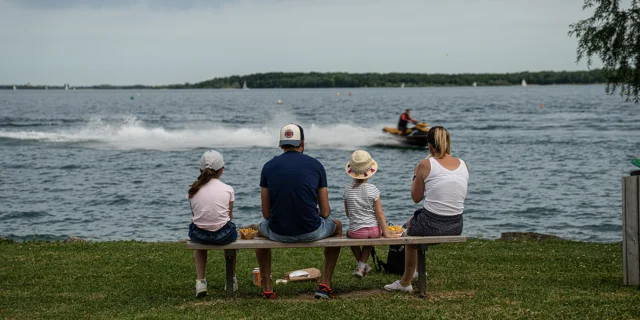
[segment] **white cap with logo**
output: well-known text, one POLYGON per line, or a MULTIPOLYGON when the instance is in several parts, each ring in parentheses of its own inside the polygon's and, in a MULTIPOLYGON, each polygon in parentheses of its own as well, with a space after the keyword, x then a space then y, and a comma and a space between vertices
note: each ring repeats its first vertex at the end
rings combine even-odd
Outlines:
POLYGON ((223 156, 218 152, 214 150, 206 151, 202 156, 200 160, 200 169, 203 170, 207 168, 215 171, 219 170, 224 167, 224 163, 223 156))
POLYGON ((304 139, 304 132, 302 128, 298 125, 292 123, 287 125, 283 126, 280 131, 280 141, 279 146, 287 145, 291 145, 298 148, 304 139))

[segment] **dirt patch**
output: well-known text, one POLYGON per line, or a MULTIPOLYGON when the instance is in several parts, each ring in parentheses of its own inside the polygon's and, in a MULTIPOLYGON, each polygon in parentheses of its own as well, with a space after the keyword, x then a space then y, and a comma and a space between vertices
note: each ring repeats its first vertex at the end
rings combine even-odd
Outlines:
MULTIPOLYGON (((377 296, 387 293, 382 289, 372 289, 368 290, 361 290, 348 292, 338 293, 334 293, 336 299, 343 300, 364 298, 373 296, 377 296)), ((297 300, 306 301, 304 300, 311 301, 320 301, 314 297, 313 293, 305 293, 297 295, 294 299, 297 300)))
POLYGON ((17 256, 12 259, 9 259, 8 262, 24 262, 28 259, 24 256, 17 256))
POLYGON ((453 300, 466 299, 475 297, 476 293, 475 291, 456 291, 452 292, 437 292, 431 293, 427 292, 427 297, 429 301, 446 301, 453 300))
POLYGON ((176 308, 180 310, 191 309, 197 308, 200 309, 204 309, 208 307, 214 306, 224 301, 225 300, 211 300, 207 301, 202 301, 190 302, 177 306, 176 308))
MULTIPOLYGON (((398 298, 410 300, 417 300, 424 301, 424 298, 420 297, 417 291, 414 291, 414 294, 395 293, 386 291, 382 289, 371 289, 367 290, 361 290, 348 292, 338 293, 335 294, 335 300, 342 300, 359 299, 371 297, 379 297, 388 295, 389 297, 396 296, 398 298)), ((427 301, 441 301, 454 300, 474 297, 476 295, 475 291, 458 291, 454 292, 427 292, 427 301)), ((303 301, 319 301, 311 294, 300 294, 293 299, 303 301)))
MULTIPOLYGON (((389 292, 382 289, 370 289, 347 292, 335 293, 335 300, 351 300, 369 298, 374 298, 381 299, 390 298, 420 301, 425 301, 425 299, 419 296, 417 291, 411 294, 389 292)), ((432 302, 457 300, 462 299, 467 299, 475 297, 476 291, 455 291, 453 292, 427 292, 427 301, 432 302)), ((309 293, 302 293, 295 296, 278 296, 278 300, 273 302, 286 303, 321 303, 325 300, 316 299, 310 291, 309 293)), ((228 303, 235 300, 219 299, 203 301, 189 302, 175 307, 180 310, 191 309, 197 308, 202 309, 208 308, 216 305, 228 303)), ((242 300, 247 298, 238 298, 242 300)))

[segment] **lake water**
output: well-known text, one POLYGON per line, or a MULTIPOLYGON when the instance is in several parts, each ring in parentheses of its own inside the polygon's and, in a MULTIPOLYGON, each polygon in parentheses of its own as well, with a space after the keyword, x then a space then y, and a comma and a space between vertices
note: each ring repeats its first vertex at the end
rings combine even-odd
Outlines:
POLYGON ((165 241, 185 239, 191 215, 185 193, 198 174, 198 159, 207 149, 217 149, 225 156, 226 170, 222 180, 236 188, 234 218, 238 226, 260 222, 259 173, 264 163, 282 152, 277 148, 279 127, 293 121, 303 126, 307 140, 305 152, 321 161, 327 170, 332 215, 346 221, 340 190, 350 181, 343 169, 353 149, 367 149, 380 165, 379 172, 370 182, 378 185, 387 221, 403 223, 418 206, 410 200, 410 184, 414 166, 428 154, 424 149, 402 147, 381 132, 382 126, 394 126, 401 111, 411 107, 413 116, 434 125, 443 125, 451 131, 453 155, 464 159, 470 167, 469 193, 465 205, 463 235, 493 239, 507 231, 531 231, 554 234, 576 240, 608 242, 621 240, 621 178, 634 168, 628 160, 640 154, 640 106, 625 102, 619 97, 606 96, 602 86, 519 87, 306 89, 238 90, 156 90, 0 91, 0 236, 20 240, 55 240, 75 236, 100 241, 122 239, 165 241))

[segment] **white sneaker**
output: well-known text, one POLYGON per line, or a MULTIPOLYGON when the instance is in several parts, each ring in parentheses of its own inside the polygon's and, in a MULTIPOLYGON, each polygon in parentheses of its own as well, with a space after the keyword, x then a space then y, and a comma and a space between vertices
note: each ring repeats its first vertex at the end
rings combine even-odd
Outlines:
POLYGON ((399 279, 391 284, 387 285, 384 286, 384 289, 388 291, 394 291, 409 292, 413 292, 413 288, 411 284, 407 286, 402 286, 399 279))
POLYGON ((201 279, 203 280, 196 280, 196 298, 202 297, 206 295, 207 295, 207 284, 206 279, 201 279))
POLYGON ((372 267, 367 264, 365 264, 364 273, 365 275, 372 271, 372 267))
POLYGON ((365 273, 363 268, 356 268, 352 274, 354 276, 359 279, 361 279, 363 278, 365 273))
MULTIPOLYGON (((235 277, 233 277, 233 292, 238 291, 238 285, 237 278, 235 277)), ((226 292, 227 287, 226 286, 226 282, 225 285, 224 289, 226 292)))
MULTIPOLYGON (((416 270, 413 275, 413 280, 418 280, 419 278, 419 274, 416 270)), ((427 277, 427 273, 425 270, 425 277, 427 277)))

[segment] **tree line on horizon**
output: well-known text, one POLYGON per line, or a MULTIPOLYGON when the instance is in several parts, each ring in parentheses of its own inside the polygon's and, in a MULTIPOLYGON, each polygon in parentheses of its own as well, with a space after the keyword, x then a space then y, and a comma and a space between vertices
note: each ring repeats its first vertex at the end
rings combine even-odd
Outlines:
POLYGON ((590 84, 607 82, 600 69, 588 71, 551 71, 504 73, 470 74, 433 74, 411 73, 353 73, 333 72, 329 73, 311 72, 307 73, 287 72, 278 72, 251 74, 243 76, 237 75, 226 77, 217 78, 193 84, 185 83, 183 87, 198 88, 241 88, 246 80, 248 88, 329 88, 342 87, 346 88, 353 87, 398 87, 403 85, 407 87, 457 86, 472 86, 474 82, 478 86, 499 86, 520 85, 523 80, 532 85, 575 84, 590 84))
MULTIPOLYGON (((410 87, 472 86, 475 82, 477 86, 501 86, 520 85, 523 79, 530 85, 579 84, 587 84, 606 83, 606 79, 600 69, 586 71, 549 71, 506 73, 467 74, 435 74, 413 73, 356 73, 334 72, 323 73, 317 72, 302 73, 298 72, 281 72, 259 73, 247 75, 237 75, 216 78, 196 83, 190 83, 154 86, 140 85, 110 85, 106 84, 90 86, 77 86, 78 89, 205 89, 240 89, 246 81, 248 88, 336 88, 379 87, 410 87)), ((15 85, 19 89, 44 89, 45 85, 15 85)), ((12 89, 14 85, 0 85, 0 89, 12 89)), ((48 86, 49 89, 63 89, 59 86, 48 86)))

